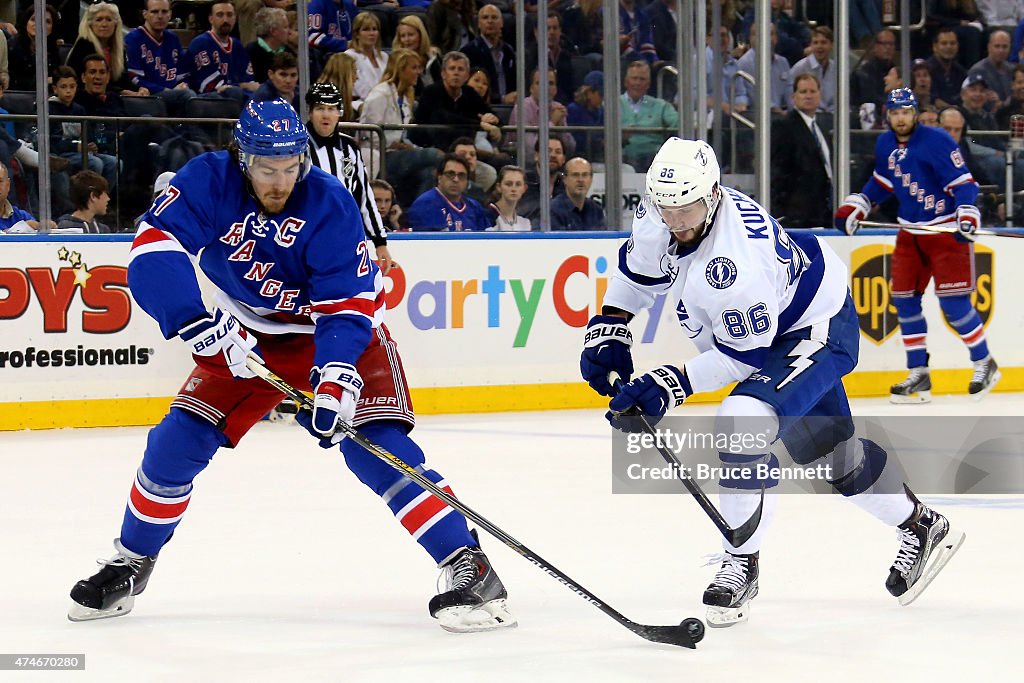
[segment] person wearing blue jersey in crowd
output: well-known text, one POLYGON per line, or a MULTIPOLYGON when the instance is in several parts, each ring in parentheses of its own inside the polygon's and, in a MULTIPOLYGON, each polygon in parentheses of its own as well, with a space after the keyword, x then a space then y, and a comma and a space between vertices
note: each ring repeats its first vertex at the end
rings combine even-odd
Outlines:
POLYGON ((145 0, 143 12, 144 24, 128 32, 124 38, 128 76, 135 87, 145 87, 151 95, 159 97, 167 102, 168 108, 173 115, 183 115, 186 101, 196 96, 185 81, 187 63, 183 59, 185 53, 178 37, 174 32, 167 29, 171 16, 169 0, 145 0))
POLYGON ((202 154, 180 169, 140 222, 130 255, 128 283, 135 300, 158 324, 165 338, 181 340, 197 363, 164 419, 150 431, 142 462, 132 484, 114 557, 93 576, 78 582, 71 591, 70 620, 81 621, 126 615, 148 582, 159 553, 174 533, 189 503, 194 480, 220 448, 234 448, 253 425, 281 400, 283 394, 256 376, 246 362, 261 362, 293 386, 314 393, 313 411, 303 409, 296 418, 325 448, 339 447, 350 470, 388 505, 398 520, 443 570, 441 592, 430 601, 429 611, 447 631, 462 632, 488 630, 516 625, 506 606, 507 593, 463 516, 345 436, 338 424, 347 423, 451 493, 443 476, 426 466, 421 448, 410 438, 414 415, 398 350, 382 320, 385 309, 383 277, 367 247, 362 217, 352 196, 336 178, 311 164, 307 129, 287 101, 280 100, 248 102, 236 126, 230 149, 202 154), (193 260, 214 286, 214 307, 209 310, 200 293, 193 260))
POLYGON ((611 398, 607 418, 614 428, 628 432, 645 431, 637 412, 654 424, 694 393, 715 391, 737 382, 719 407, 717 432, 731 431, 730 437, 761 434, 718 454, 728 474, 720 480, 722 517, 734 529, 751 518, 765 487, 763 514, 752 535, 736 547, 726 540, 720 569, 703 595, 709 626, 729 626, 747 620, 751 601, 759 592, 759 550, 774 512, 779 460, 765 444, 781 440, 797 465, 825 465, 833 488, 884 523, 899 529, 901 544, 885 586, 903 605, 914 601, 959 546, 964 534, 915 498, 883 448, 868 439, 856 438, 842 378, 858 364, 859 329, 846 265, 821 237, 787 232, 760 205, 735 189, 723 187, 715 152, 707 143, 672 137, 658 151, 646 177, 646 194, 636 211, 630 239, 620 248, 618 267, 609 281, 601 312, 589 321, 580 363, 582 375, 595 391, 611 398), (672 361, 634 377, 629 320, 667 293, 684 333, 697 348, 697 355, 684 362, 672 361))
POLYGON ((485 230, 493 225, 493 221, 479 202, 465 195, 469 180, 469 166, 465 159, 457 155, 450 153, 444 156, 436 167, 437 185, 418 197, 409 208, 407 215, 410 227, 415 231, 474 231, 485 230))
POLYGON ((189 73, 188 82, 190 88, 200 94, 214 93, 244 103, 261 84, 255 80, 248 54, 239 40, 231 35, 236 23, 235 7, 232 0, 219 0, 211 4, 209 16, 211 30, 192 38, 184 62, 189 73))
POLYGON ((874 207, 893 193, 899 201, 898 221, 902 225, 892 257, 891 293, 896 310, 907 358, 908 378, 890 388, 892 403, 922 403, 931 401, 931 384, 926 343, 927 323, 922 311, 922 296, 932 278, 944 317, 965 343, 975 368, 967 390, 978 400, 988 393, 1002 377, 988 349, 983 324, 969 297, 976 287, 973 243, 981 215, 975 204, 979 189, 954 138, 941 129, 918 125, 918 102, 911 89, 901 88, 889 92, 886 108, 890 130, 880 135, 876 143, 874 172, 860 193, 849 195, 835 213, 835 228, 853 235, 874 207), (940 233, 918 227, 953 229, 953 233, 940 233))

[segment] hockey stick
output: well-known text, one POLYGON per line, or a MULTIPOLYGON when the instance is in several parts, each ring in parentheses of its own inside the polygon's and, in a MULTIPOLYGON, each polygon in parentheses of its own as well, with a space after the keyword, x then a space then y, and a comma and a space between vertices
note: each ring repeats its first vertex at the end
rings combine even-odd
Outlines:
MULTIPOLYGON (((679 625, 661 626, 639 624, 628 619, 547 561, 452 495, 440 488, 423 474, 384 448, 370 441, 352 426, 344 422, 339 422, 338 428, 349 438, 447 504, 484 529, 490 534, 585 600, 637 635, 650 641, 680 646, 692 649, 704 638, 704 625, 698 618, 686 618, 679 625)), ((309 397, 280 378, 262 363, 250 356, 246 360, 246 366, 259 377, 306 409, 313 409, 313 403, 309 397)))
MULTIPOLYGON (((907 228, 918 229, 936 233, 956 233, 961 231, 954 226, 937 226, 914 224, 905 224, 869 221, 860 221, 859 225, 864 227, 875 228, 896 228, 894 229, 907 228)), ((1024 233, 1016 233, 1005 231, 987 229, 981 228, 973 232, 972 235, 1017 238, 1024 238, 1024 233)))
MULTIPOLYGON (((673 470, 686 489, 724 537, 734 547, 739 547, 751 537, 759 525, 763 510, 765 487, 761 487, 759 504, 749 519, 737 528, 730 527, 722 515, 697 483, 686 473, 686 469, 673 453, 664 446, 646 416, 637 411, 630 410, 623 415, 639 418, 645 434, 651 436, 656 449, 665 461, 673 470)), ((615 379, 614 384, 618 390, 624 385, 620 379, 615 379)))

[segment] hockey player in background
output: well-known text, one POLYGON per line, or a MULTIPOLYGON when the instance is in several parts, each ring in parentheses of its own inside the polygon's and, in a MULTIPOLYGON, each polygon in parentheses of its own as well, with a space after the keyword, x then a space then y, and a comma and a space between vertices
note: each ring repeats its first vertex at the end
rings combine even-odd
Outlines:
POLYGON ((901 88, 890 92, 885 106, 890 129, 879 136, 876 144, 874 173, 860 193, 847 196, 835 212, 835 227, 853 236, 872 208, 893 193, 899 201, 898 220, 904 227, 899 231, 892 259, 891 295, 896 309, 907 358, 908 378, 891 387, 890 401, 897 404, 930 402, 931 386, 926 343, 927 323, 922 312, 922 296, 932 278, 945 320, 957 331, 967 348, 975 368, 967 390, 977 400, 985 396, 1002 377, 987 347, 983 324, 969 297, 976 287, 973 242, 980 223, 980 212, 974 204, 980 188, 967 167, 958 145, 944 130, 917 125, 918 103, 911 89, 901 88), (912 227, 916 224, 937 227, 956 226, 958 232, 938 234, 912 227))
MULTIPOLYGON (((726 423, 747 418, 757 420, 758 431, 772 430, 798 465, 831 465, 831 486, 883 522, 899 529, 900 547, 885 584, 890 593, 907 605, 919 595, 961 544, 964 534, 913 496, 901 473, 882 448, 867 439, 854 438, 849 404, 841 381, 857 364, 859 336, 857 316, 847 285, 848 268, 826 244, 813 235, 790 236, 761 206, 740 192, 720 185, 720 171, 713 149, 704 142, 670 138, 659 150, 646 176, 646 196, 637 208, 630 239, 623 245, 599 315, 589 322, 581 359, 582 376, 600 394, 612 397, 607 417, 614 427, 627 432, 642 429, 631 414, 639 412, 655 423, 694 392, 710 392, 739 382, 718 409, 718 418, 726 423), (668 294, 683 327, 700 353, 684 364, 661 365, 633 378, 629 321, 642 310, 652 306, 658 294, 668 294)), ((763 516, 754 534, 738 548, 725 541, 721 567, 703 595, 710 626, 728 626, 748 619, 750 600, 758 594, 759 550, 774 512, 776 479, 758 478, 756 464, 778 467, 777 456, 755 449, 719 454, 723 463, 740 470, 734 478, 720 480, 722 513, 732 528, 746 522, 758 505, 762 485, 766 488, 763 516)))
POLYGON ((443 591, 429 602, 429 611, 447 630, 460 632, 496 629, 517 623, 505 606, 506 592, 462 515, 335 430, 341 420, 357 426, 367 438, 396 455, 451 492, 441 475, 425 466, 422 450, 408 435, 415 422, 400 356, 382 320, 384 309, 383 279, 366 246, 363 220, 351 195, 335 178, 311 165, 307 131, 289 104, 280 100, 249 102, 235 128, 233 145, 228 151, 203 154, 184 166, 142 219, 132 247, 128 278, 133 296, 169 339, 177 337, 192 353, 197 365, 161 422, 150 431, 147 446, 129 495, 115 554, 95 575, 74 585, 69 619, 78 621, 125 615, 147 584, 162 546, 170 539, 189 502, 195 479, 220 447, 232 448, 283 396, 248 370, 245 358, 255 353, 277 374, 296 387, 314 391, 314 411, 302 411, 296 419, 328 448, 339 445, 350 471, 386 502, 404 527, 442 569, 443 591), (193 260, 216 287, 215 308, 210 312, 200 296, 193 260))

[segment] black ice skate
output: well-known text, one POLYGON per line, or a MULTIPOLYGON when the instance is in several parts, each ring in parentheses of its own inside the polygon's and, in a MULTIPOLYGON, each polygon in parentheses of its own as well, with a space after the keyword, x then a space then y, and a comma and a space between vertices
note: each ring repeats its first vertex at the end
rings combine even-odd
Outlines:
POLYGON ((735 555, 728 553, 713 556, 709 564, 722 560, 722 565, 703 595, 703 603, 708 606, 706 613, 706 619, 709 626, 717 628, 726 627, 747 621, 750 611, 750 600, 758 595, 758 566, 759 552, 746 555, 735 555))
POLYGON ((974 363, 974 372, 971 380, 969 384, 969 393, 974 400, 980 400, 998 383, 1001 378, 1001 374, 996 363, 992 357, 990 356, 978 361, 974 363))
POLYGON ((907 379, 890 387, 890 402, 896 404, 911 404, 926 403, 931 401, 931 383, 929 370, 927 366, 911 368, 907 379))
POLYGON ((901 606, 909 605, 920 595, 957 551, 965 539, 965 532, 951 526, 944 516, 930 509, 910 494, 916 508, 910 518, 898 527, 901 545, 886 582, 886 589, 898 599, 901 606))
POLYGON ((130 612, 133 608, 135 596, 143 592, 153 570, 157 557, 138 556, 121 546, 120 539, 115 539, 115 547, 119 552, 111 559, 97 561, 102 567, 98 573, 88 579, 79 581, 71 590, 72 605, 68 613, 68 619, 77 622, 121 616, 130 612))
POLYGON ((442 573, 438 581, 440 593, 431 599, 429 605, 430 614, 439 621, 442 628, 451 632, 459 633, 483 631, 516 626, 518 622, 506 607, 507 591, 491 566, 487 557, 479 547, 464 547, 441 565, 442 573))

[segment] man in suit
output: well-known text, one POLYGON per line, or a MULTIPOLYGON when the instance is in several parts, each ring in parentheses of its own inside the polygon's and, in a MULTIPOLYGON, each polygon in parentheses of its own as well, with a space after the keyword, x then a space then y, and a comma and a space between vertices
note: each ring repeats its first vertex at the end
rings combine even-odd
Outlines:
POLYGON ((498 7, 492 4, 487 4, 480 9, 478 15, 479 36, 468 42, 461 50, 469 59, 472 68, 482 67, 488 74, 491 84, 491 104, 513 104, 516 99, 516 71, 515 62, 516 56, 514 48, 502 40, 502 32, 504 20, 498 7))
POLYGON ((832 170, 829 141, 815 119, 821 96, 819 80, 813 73, 804 73, 797 76, 793 86, 792 109, 773 125, 771 136, 771 210, 784 227, 818 227, 830 225, 832 214, 832 170))

